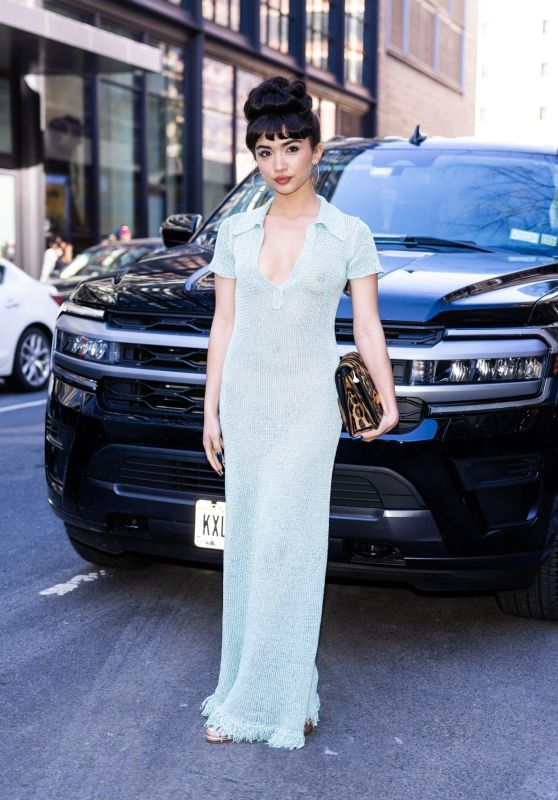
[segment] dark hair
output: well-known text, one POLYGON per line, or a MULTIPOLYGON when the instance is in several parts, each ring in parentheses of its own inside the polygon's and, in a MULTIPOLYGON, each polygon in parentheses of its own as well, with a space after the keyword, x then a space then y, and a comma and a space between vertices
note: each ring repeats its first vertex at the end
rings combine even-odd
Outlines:
POLYGON ((318 116, 312 111, 312 97, 306 92, 306 83, 301 79, 289 80, 282 76, 276 76, 265 80, 251 89, 244 104, 243 110, 248 123, 246 134, 246 145, 255 157, 255 145, 262 134, 273 141, 276 133, 279 139, 309 137, 312 150, 320 143, 321 137, 320 122, 318 116))

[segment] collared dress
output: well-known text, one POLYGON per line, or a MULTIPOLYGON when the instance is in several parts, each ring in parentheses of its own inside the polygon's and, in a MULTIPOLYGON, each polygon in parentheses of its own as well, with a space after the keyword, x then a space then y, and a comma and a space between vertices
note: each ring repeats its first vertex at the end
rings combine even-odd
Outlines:
POLYGON ((333 374, 340 358, 335 333, 336 309, 347 280, 375 273, 383 274, 371 230, 359 217, 344 213, 319 194, 320 208, 315 222, 308 225, 303 249, 287 278, 278 286, 265 277, 257 264, 264 237, 264 218, 274 196, 257 208, 227 216, 220 225, 210 268, 215 274, 235 280, 235 319, 223 365, 219 402, 219 416, 225 456, 225 534, 223 558, 223 601, 220 669, 216 689, 200 704, 206 725, 239 741, 266 741, 270 747, 299 748, 305 745, 304 728, 307 718, 317 726, 320 704, 316 658, 321 622, 327 562, 332 471, 342 426, 333 374))

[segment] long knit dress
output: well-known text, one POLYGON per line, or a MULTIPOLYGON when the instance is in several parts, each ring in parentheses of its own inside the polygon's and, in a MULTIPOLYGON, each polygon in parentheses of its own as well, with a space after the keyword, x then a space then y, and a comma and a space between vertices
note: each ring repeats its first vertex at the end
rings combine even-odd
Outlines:
POLYGON ((257 263, 264 236, 263 221, 273 197, 260 206, 225 218, 220 225, 210 269, 220 276, 235 279, 235 319, 224 362, 219 400, 219 413, 225 460, 225 533, 223 559, 223 603, 220 671, 216 690, 200 704, 206 725, 239 741, 266 741, 270 747, 299 748, 305 744, 304 727, 308 718, 317 726, 319 714, 318 673, 315 661, 321 622, 327 560, 331 482, 334 460, 342 425, 333 375, 340 358, 335 337, 336 310, 347 279, 382 272, 371 230, 359 217, 343 213, 320 194, 320 209, 316 221, 308 226, 303 250, 285 281, 277 285, 266 278, 257 263))

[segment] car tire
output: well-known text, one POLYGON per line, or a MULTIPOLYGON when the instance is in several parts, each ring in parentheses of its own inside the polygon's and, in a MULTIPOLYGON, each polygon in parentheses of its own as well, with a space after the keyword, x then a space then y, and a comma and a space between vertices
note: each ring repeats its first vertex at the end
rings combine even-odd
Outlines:
POLYGON ((45 388, 49 380, 50 364, 51 339, 48 333, 40 327, 30 326, 23 331, 17 343, 15 350, 13 371, 6 381, 11 390, 28 392, 39 391, 45 388))
POLYGON ((140 553, 126 552, 119 554, 109 553, 86 544, 80 541, 71 535, 71 531, 76 529, 69 525, 66 525, 66 530, 68 534, 69 540, 75 551, 85 560, 102 567, 128 569, 138 569, 146 567, 152 563, 152 559, 145 554, 140 553))
POLYGON ((549 522, 549 531, 552 535, 553 546, 550 556, 538 567, 536 579, 531 585, 521 589, 498 591, 495 596, 497 604, 502 611, 509 614, 526 618, 554 621, 558 621, 558 495, 554 500, 552 511, 549 522))

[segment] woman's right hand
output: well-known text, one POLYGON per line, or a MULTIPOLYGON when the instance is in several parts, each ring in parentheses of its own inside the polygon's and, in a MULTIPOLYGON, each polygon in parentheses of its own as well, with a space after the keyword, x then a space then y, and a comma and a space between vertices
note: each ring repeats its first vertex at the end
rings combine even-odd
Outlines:
POLYGON ((218 474, 223 475, 221 464, 216 453, 220 451, 222 458, 222 466, 225 467, 224 450, 224 445, 221 433, 220 423, 218 414, 212 414, 204 413, 203 444, 208 461, 218 474))

